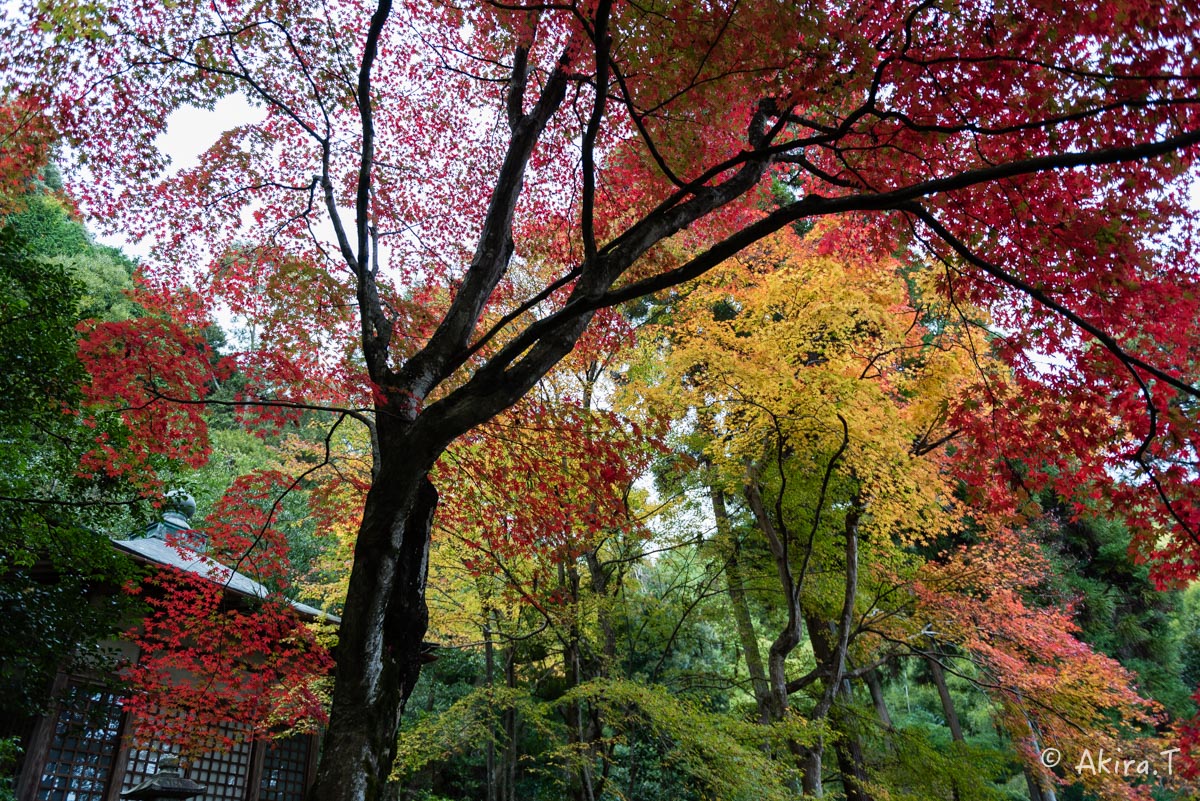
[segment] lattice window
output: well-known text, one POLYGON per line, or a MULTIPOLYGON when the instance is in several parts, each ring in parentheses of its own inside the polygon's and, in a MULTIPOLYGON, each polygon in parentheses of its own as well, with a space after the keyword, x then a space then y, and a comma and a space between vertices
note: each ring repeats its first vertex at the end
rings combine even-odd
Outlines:
MULTIPOLYGON (((248 740, 236 744, 232 749, 209 753, 191 763, 188 773, 189 778, 206 786, 205 801, 242 801, 246 796, 246 788, 252 752, 252 745, 248 740)), ((233 737, 234 729, 233 725, 223 724, 222 728, 227 729, 226 734, 233 737)))
MULTIPOLYGON (((185 761, 185 775, 190 779, 206 786, 206 792, 199 798, 203 801, 244 801, 247 795, 246 788, 252 753, 252 744, 246 738, 229 749, 207 753, 201 757, 185 761)), ((128 789, 157 772, 157 760, 174 749, 164 748, 157 750, 130 750, 123 789, 128 789)), ((221 724, 222 733, 231 738, 237 738, 241 732, 241 727, 231 723, 221 724)))
POLYGON ((262 775, 259 790, 259 801, 302 801, 306 787, 306 778, 311 737, 307 735, 298 735, 286 739, 267 742, 263 763, 262 775))
POLYGON ((102 801, 112 769, 120 728, 120 698, 116 693, 94 685, 72 684, 68 688, 55 725, 54 733, 43 769, 37 795, 38 801, 102 801))

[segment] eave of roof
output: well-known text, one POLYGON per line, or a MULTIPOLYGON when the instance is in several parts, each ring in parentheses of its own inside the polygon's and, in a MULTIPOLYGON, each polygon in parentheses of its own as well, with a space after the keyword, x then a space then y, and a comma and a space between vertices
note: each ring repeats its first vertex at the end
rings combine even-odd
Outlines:
MULTIPOLYGON (((264 585, 205 556, 184 547, 174 546, 154 537, 126 540, 112 540, 113 546, 142 562, 172 567, 197 575, 224 586, 226 590, 248 597, 265 598, 271 593, 264 585)), ((300 602, 288 600, 289 604, 300 614, 310 620, 326 621, 337 625, 341 623, 341 618, 300 602)))

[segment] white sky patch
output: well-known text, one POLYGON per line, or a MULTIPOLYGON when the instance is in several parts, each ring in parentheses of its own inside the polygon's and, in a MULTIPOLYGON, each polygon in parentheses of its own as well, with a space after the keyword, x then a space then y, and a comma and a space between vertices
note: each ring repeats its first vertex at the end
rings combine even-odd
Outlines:
MULTIPOLYGON (((234 94, 222 98, 210 109, 188 106, 177 109, 168 119, 166 129, 155 139, 155 146, 171 160, 165 177, 173 176, 182 170, 198 166, 200 155, 212 146, 224 132, 238 126, 258 123, 266 118, 265 108, 252 106, 244 95, 234 94)), ((146 258, 156 243, 148 237, 135 243, 121 233, 96 236, 100 243, 121 249, 131 257, 146 258)))
POLYGON ((252 106, 243 94, 235 94, 222 97, 211 110, 188 106, 178 109, 169 117, 166 129, 155 141, 156 146, 171 159, 168 175, 173 175, 181 170, 197 166, 201 154, 214 144, 225 131, 247 124, 256 124, 266 120, 265 108, 252 106))
MULTIPOLYGON (((265 107, 252 105, 245 95, 239 93, 222 97, 211 109, 189 106, 179 108, 168 118, 165 130, 155 139, 155 146, 170 159, 170 163, 163 177, 170 178, 182 171, 199 166, 201 155, 214 145, 224 133, 236 127, 259 124, 267 118, 265 107)), ((214 309, 214 317, 235 347, 252 347, 255 340, 255 327, 253 322, 233 314, 223 302, 214 309)), ((149 236, 136 243, 119 233, 97 236, 97 241, 120 249, 131 257, 146 259, 157 242, 149 236)), ((319 214, 315 219, 314 233, 331 253, 337 254, 336 235, 327 215, 319 214)), ((242 226, 248 230, 252 225, 253 205, 242 212, 242 226)), ((353 209, 339 209, 344 221, 351 223, 355 217, 353 209)))

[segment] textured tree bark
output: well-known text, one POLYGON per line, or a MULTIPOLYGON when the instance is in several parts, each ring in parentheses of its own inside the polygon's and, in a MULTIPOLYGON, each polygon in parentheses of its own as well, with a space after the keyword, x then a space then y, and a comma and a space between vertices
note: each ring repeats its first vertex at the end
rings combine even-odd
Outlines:
MULTIPOLYGON (((393 319, 380 300, 371 207, 374 135, 372 103, 359 103, 363 138, 357 182, 354 242, 342 223, 328 163, 321 178, 327 209, 334 222, 342 256, 356 280, 364 360, 381 402, 376 414, 378 470, 365 505, 341 628, 331 722, 310 799, 314 801, 377 801, 391 769, 400 714, 419 673, 421 646, 427 623, 424 589, 431 521, 438 497, 427 477, 440 453, 454 440, 518 401, 576 345, 596 309, 625 301, 621 293, 649 294, 656 287, 635 280, 616 292, 610 288, 650 248, 757 186, 773 159, 767 121, 776 111, 764 107, 754 114, 748 132, 749 144, 759 153, 722 180, 695 188, 687 199, 656 209, 598 252, 590 214, 584 213, 585 259, 567 275, 578 278, 562 309, 523 327, 444 398, 426 404, 432 393, 465 364, 493 334, 477 331, 483 310, 508 268, 514 252, 513 223, 529 160, 544 130, 567 96, 569 55, 566 51, 535 92, 529 89, 528 49, 517 45, 505 100, 511 134, 501 167, 491 183, 490 199, 471 262, 442 320, 422 347, 394 369, 393 319)), ((369 28, 358 76, 358 97, 371 98, 371 72, 382 30, 391 12, 391 0, 379 0, 369 28)), ((607 0, 598 1, 593 30, 595 73, 602 81, 608 70, 607 0)), ((702 272, 748 244, 732 239, 688 263, 702 272)), ((589 206, 595 178, 590 146, 594 131, 585 135, 584 206, 589 206)), ((589 131, 601 123, 609 95, 599 91, 589 131)), ((689 272, 682 269, 669 272, 671 285, 688 280, 689 272)))
POLYGON ((355 554, 355 561, 339 638, 332 714, 323 747, 321 768, 310 796, 315 799, 347 798, 372 799, 381 797, 394 759, 399 718, 418 677, 428 616, 424 593, 432 519, 438 495, 423 470, 389 472, 386 464, 367 498, 355 554))

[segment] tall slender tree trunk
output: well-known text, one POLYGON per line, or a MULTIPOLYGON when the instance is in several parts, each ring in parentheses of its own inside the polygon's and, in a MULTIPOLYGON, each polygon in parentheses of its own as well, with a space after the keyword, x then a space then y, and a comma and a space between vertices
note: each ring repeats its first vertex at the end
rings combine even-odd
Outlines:
MULTIPOLYGON (((597 620, 601 633, 601 652, 593 667, 591 678, 608 678, 617 660, 617 637, 609 602, 610 574, 600 558, 598 546, 587 551, 584 556, 591 580, 591 588, 595 597, 597 620)), ((590 750, 596 753, 602 761, 600 775, 594 779, 595 796, 602 796, 608 781, 612 765, 611 756, 611 747, 606 747, 601 743, 604 724, 600 709, 593 703, 589 708, 589 724, 584 733, 590 750)))
POLYGON ((617 658, 617 637, 609 601, 610 576, 607 569, 600 559, 598 547, 587 551, 585 557, 591 581, 591 588, 596 597, 597 609, 597 621, 601 634, 601 660, 595 671, 598 677, 606 677, 610 675, 617 658))
MULTIPOLYGON (((515 707, 509 705, 504 714, 504 727, 507 740, 506 744, 503 780, 503 791, 500 797, 505 801, 516 801, 516 786, 517 766, 520 754, 519 747, 520 724, 515 707)), ((516 675, 515 648, 511 646, 506 650, 505 661, 505 675, 506 687, 510 690, 516 690, 516 675)))
MULTIPOLYGON (((589 736, 590 718, 585 701, 578 699, 563 706, 562 711, 567 727, 567 737, 577 754, 578 762, 575 770, 569 773, 571 799, 578 801, 596 801, 595 785, 592 767, 589 762, 590 750, 589 745, 593 738, 589 736)), ((564 667, 570 688, 579 687, 586 679, 587 671, 585 666, 583 633, 578 621, 578 612, 581 602, 579 573, 574 562, 566 561, 558 565, 560 588, 568 593, 575 611, 568 631, 564 649, 564 667)))
POLYGON ((893 723, 884 697, 879 675, 877 670, 873 669, 866 673, 864 680, 868 687, 876 712, 883 727, 888 730, 893 729, 893 723))
MULTIPOLYGON (((833 752, 844 784, 846 801, 871 801, 865 787, 868 777, 865 766, 865 759, 861 743, 856 735, 844 731, 833 743, 833 752)), ((840 639, 837 627, 814 615, 806 615, 805 622, 819 670, 827 673, 836 670, 837 649, 840 639)), ((831 694, 830 703, 824 706, 820 705, 814 710, 813 719, 818 720, 830 715, 838 715, 844 702, 850 699, 850 688, 848 680, 842 678, 831 694)), ((819 754, 822 746, 818 744, 808 749, 819 754)), ((826 694, 831 693, 827 685, 826 694)))
MULTIPOLYGON (((800 583, 793 575, 788 546, 790 536, 782 520, 775 520, 763 503, 761 490, 754 476, 745 487, 746 499, 774 559, 787 614, 787 620, 767 652, 767 687, 766 702, 769 721, 782 721, 787 714, 787 658, 800 642, 804 617, 800 604, 800 583)), ((820 795, 821 779, 820 765, 809 771, 809 764, 803 764, 804 791, 810 795, 820 795)), ((805 751, 798 744, 790 741, 789 745, 798 758, 804 758, 805 751)))
POLYGON ((940 662, 934 655, 926 654, 926 661, 928 665, 943 708, 948 727, 951 733, 952 740, 959 743, 964 742, 964 737, 953 699, 948 689, 943 668, 940 662))
MULTIPOLYGON (((858 589, 858 527, 862 511, 861 505, 857 501, 846 516, 844 527, 845 547, 845 585, 841 610, 837 623, 806 613, 804 620, 820 674, 824 677, 825 689, 810 715, 813 720, 821 720, 831 714, 840 715, 845 702, 850 699, 850 684, 845 676, 858 589)), ((833 745, 847 801, 871 801, 866 789, 867 776, 862 748, 857 736, 843 730, 833 745)), ((807 749, 819 758, 824 744, 819 740, 807 749)))
POLYGON ((1043 795, 1039 782, 1030 769, 1026 766, 1024 773, 1026 779, 1028 792, 1030 801, 1048 801, 1043 795))
POLYGON ((738 558, 740 547, 730 522, 723 491, 714 485, 710 490, 710 498, 718 535, 723 541, 728 543, 729 552, 726 568, 727 587, 737 632, 750 679, 760 722, 765 723, 770 720, 770 686, 745 592, 745 575, 738 558))
POLYGON ((840 773, 842 777, 845 796, 848 801, 873 801, 867 789, 868 775, 865 755, 861 739, 854 731, 852 722, 849 718, 848 705, 853 702, 851 682, 843 678, 838 700, 833 711, 840 725, 841 735, 835 743, 834 747, 840 773))
MULTIPOLYGON (((498 801, 499 780, 496 757, 496 741, 495 722, 489 724, 489 736, 485 748, 485 757, 487 782, 486 787, 487 801, 498 801)), ((482 631, 485 649, 485 678, 489 692, 493 692, 495 677, 495 656, 490 623, 492 613, 490 609, 485 609, 485 622, 482 631)))
MULTIPOLYGON (((1024 771, 1029 789, 1031 801, 1057 801, 1057 797, 1053 782, 1039 766, 1031 766, 1027 764, 1024 771)), ((1042 747, 1039 735, 1033 725, 1026 719, 1034 752, 1040 752, 1042 747)))
MULTIPOLYGON (((745 488, 745 496, 760 531, 766 540, 774 560, 787 612, 787 621, 770 646, 767 661, 767 692, 764 697, 767 721, 783 721, 787 715, 789 704, 789 694, 786 670, 786 660, 801 640, 804 620, 799 598, 804 576, 794 577, 789 554, 790 535, 783 520, 775 520, 766 508, 756 478, 752 475, 745 488)), ((806 748, 789 738, 788 746, 801 770, 801 788, 806 795, 818 797, 823 796, 821 749, 806 748)))

